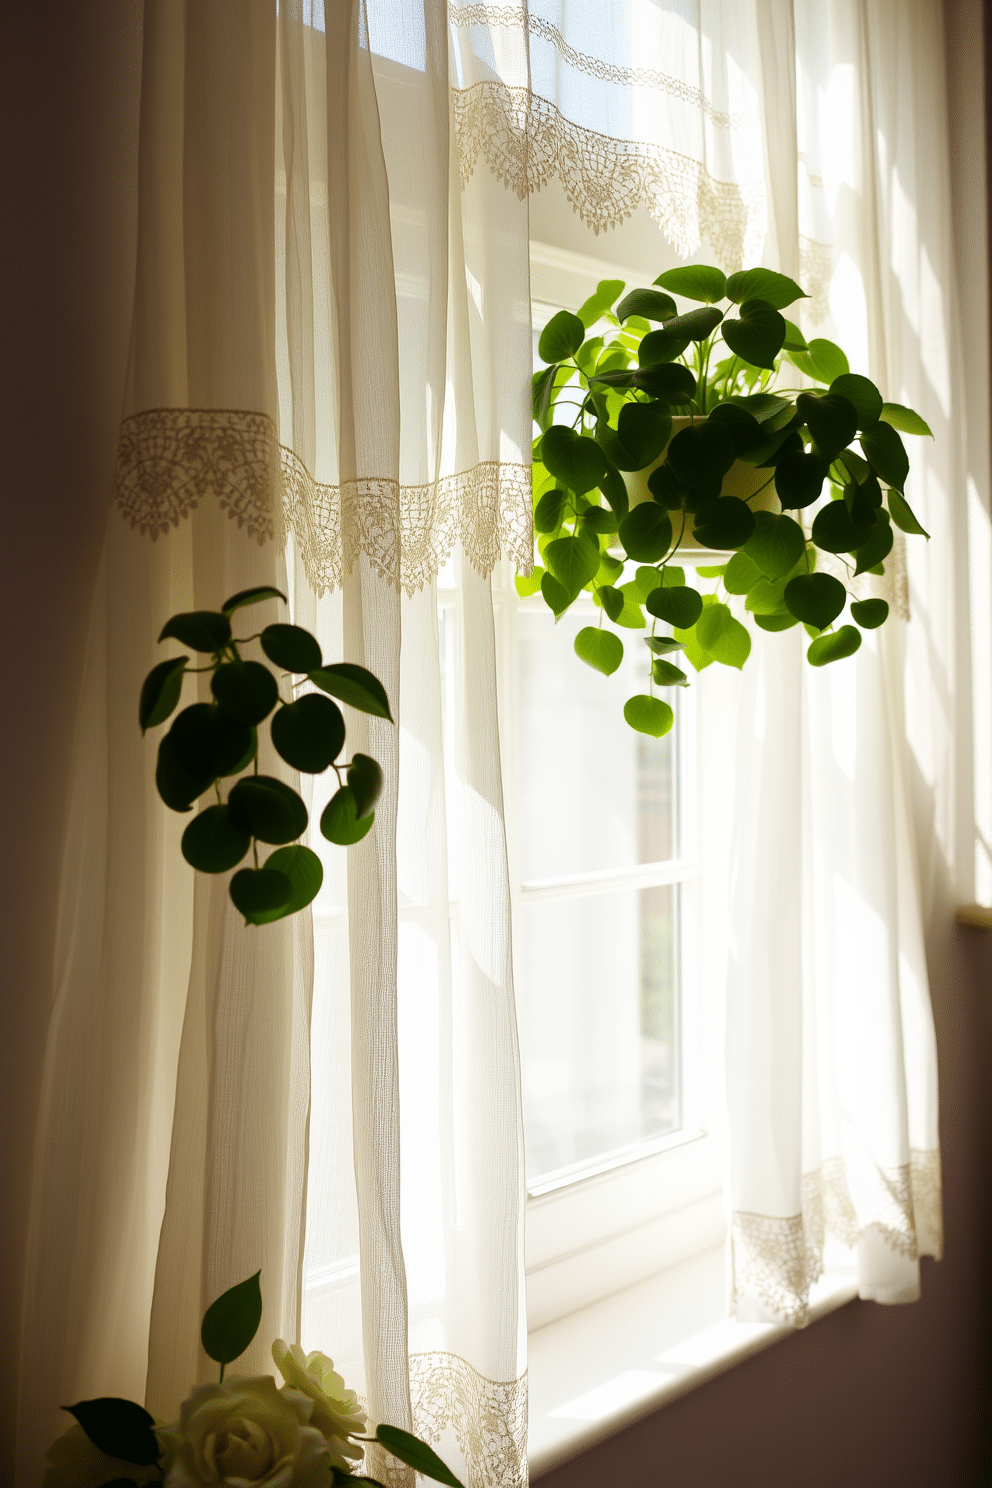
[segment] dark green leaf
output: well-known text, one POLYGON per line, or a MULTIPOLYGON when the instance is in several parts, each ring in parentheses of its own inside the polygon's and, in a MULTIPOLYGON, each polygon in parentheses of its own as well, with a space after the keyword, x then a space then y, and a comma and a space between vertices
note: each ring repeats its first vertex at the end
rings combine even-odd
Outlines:
MULTIPOLYGON (((786 335, 783 347, 787 352, 807 351, 807 343, 797 324, 785 317, 786 329, 786 335)), ((784 308, 780 306, 776 308, 784 308)))
POLYGON ((666 462, 684 487, 718 494, 725 474, 733 464, 735 457, 734 442, 730 431, 724 424, 707 422, 686 427, 673 437, 669 445, 666 462))
POLYGON ((656 401, 646 403, 628 403, 620 411, 618 419, 618 435, 624 454, 624 460, 620 469, 639 470, 653 463, 662 452, 670 437, 673 420, 666 404, 656 401))
POLYGON ((669 624, 682 630, 688 630, 698 621, 703 608, 702 596, 692 587, 685 585, 673 589, 665 585, 652 591, 645 602, 645 606, 651 614, 669 624))
POLYGON ((354 795, 348 786, 343 786, 331 798, 320 817, 320 829, 323 836, 332 843, 345 846, 353 845, 364 838, 374 822, 374 813, 359 819, 354 795))
MULTIPOLYGON (((745 548, 734 554, 725 567, 724 578, 724 585, 728 593, 736 595, 744 595, 762 576, 762 571, 748 553, 745 548)), ((758 517, 764 514, 755 514, 756 522, 758 517)))
POLYGON ((723 339, 733 352, 751 365, 773 370, 785 336, 785 321, 778 311, 762 300, 750 299, 741 304, 739 320, 725 319, 722 324, 723 339))
POLYGON ((557 618, 560 614, 564 612, 573 601, 577 592, 570 592, 557 580, 549 573, 545 573, 541 580, 541 592, 546 602, 557 618))
POLYGON ((577 656, 588 665, 606 675, 611 675, 621 664, 624 652, 623 644, 619 637, 608 631, 592 627, 586 627, 579 631, 574 640, 574 649, 577 656))
POLYGON ((652 664, 652 676, 655 683, 661 686, 689 686, 689 680, 683 671, 672 663, 662 659, 656 659, 652 664))
POLYGON ((745 545, 745 551, 769 579, 776 580, 790 571, 801 558, 805 550, 805 539, 802 527, 788 516, 759 511, 754 516, 755 526, 753 534, 745 545))
POLYGON ((666 322, 663 329, 665 334, 678 339, 684 337, 698 343, 704 341, 721 322, 724 313, 712 306, 707 306, 675 317, 666 322))
POLYGON ((783 456, 777 463, 775 469, 775 488, 784 509, 800 509, 812 504, 819 499, 828 470, 828 461, 816 454, 801 452, 796 452, 783 456))
POLYGON ((674 652, 683 650, 686 642, 667 637, 650 636, 644 638, 646 644, 654 655, 663 656, 674 652))
POLYGON ((890 490, 888 494, 888 506, 893 521, 905 532, 930 538, 930 534, 921 526, 904 497, 894 490, 890 490))
POLYGON ((306 673, 321 666, 322 660, 320 647, 314 636, 304 628, 288 624, 274 624, 266 627, 261 633, 260 640, 264 652, 276 665, 291 673, 306 673))
POLYGON ((632 373, 633 385, 653 397, 672 404, 683 404, 691 402, 696 393, 696 379, 689 368, 679 363, 640 367, 632 373))
POLYGON ((182 644, 200 652, 213 653, 223 648, 231 638, 231 627, 229 618, 221 612, 197 611, 177 614, 169 619, 158 637, 159 642, 169 637, 174 637, 182 644))
POLYGON ((794 406, 790 400, 771 393, 758 393, 745 396, 735 396, 725 401, 732 407, 738 407, 749 413, 763 428, 764 433, 773 432, 791 419, 794 413, 794 406))
POLYGON ((232 823, 236 829, 244 831, 261 841, 274 844, 283 844, 298 838, 306 830, 308 818, 307 810, 300 796, 290 787, 274 777, 260 775, 242 778, 231 790, 228 802, 232 823))
POLYGON ((718 662, 741 670, 751 650, 751 640, 746 628, 733 617, 728 607, 720 603, 706 605, 696 625, 696 632, 700 645, 718 662))
POLYGON ((463 1488, 460 1482, 431 1448, 411 1434, 394 1426, 378 1425, 375 1438, 393 1455, 420 1474, 453 1488, 463 1488))
POLYGON ((563 309, 552 317, 540 335, 537 352, 545 363, 559 363, 572 357, 582 344, 585 337, 585 327, 579 317, 563 309))
POLYGON ((911 435, 933 437, 930 427, 914 410, 899 404, 891 403, 884 403, 880 416, 881 420, 889 424, 898 431, 911 435))
POLYGON ((181 694, 184 671, 189 659, 186 655, 158 663, 149 673, 142 686, 139 703, 139 724, 143 733, 150 727, 158 725, 171 715, 181 694))
POLYGON ((875 385, 867 378, 858 374, 846 373, 834 379, 829 390, 832 395, 841 395, 855 407, 858 423, 858 428, 864 430, 878 422, 884 405, 881 394, 875 385))
POLYGON ((283 916, 280 912, 287 912, 292 898, 292 886, 287 874, 266 867, 259 869, 250 868, 241 869, 232 877, 229 887, 230 897, 236 908, 243 914, 246 924, 262 925, 283 916))
POLYGON ((853 521, 845 501, 831 501, 818 512, 813 522, 811 532, 813 542, 823 550, 833 553, 852 552, 868 538, 874 527, 874 513, 870 510, 863 521, 853 521))
POLYGON ((888 602, 879 598, 871 598, 851 603, 851 616, 862 629, 875 629, 882 625, 887 618, 889 611, 888 602))
POLYGON ((320 774, 338 757, 345 740, 345 723, 339 708, 329 698, 314 694, 306 694, 291 704, 282 706, 273 717, 271 725, 272 742, 280 756, 293 767, 305 773, 320 774))
POLYGON ((555 390, 555 380, 560 366, 556 363, 534 374, 532 378, 532 416, 542 429, 547 428, 555 390))
POLYGON ((861 633, 854 626, 844 625, 838 631, 817 637, 810 645, 807 651, 807 659, 811 665, 819 667, 850 656, 861 647, 861 633))
POLYGON ((623 517, 629 509, 629 498, 625 485, 618 469, 607 459, 606 471, 599 484, 599 489, 605 497, 616 516, 623 517))
POLYGON ((227 1290, 212 1303, 205 1313, 201 1328, 201 1341, 206 1354, 216 1362, 226 1365, 233 1362, 248 1348, 258 1329, 262 1313, 262 1300, 259 1282, 260 1271, 227 1290))
POLYGON ((632 315, 637 315, 649 320, 663 322, 677 315, 676 304, 669 295, 660 293, 653 289, 634 289, 628 293, 616 308, 617 319, 623 321, 632 315))
POLYGON ((817 447, 817 453, 829 462, 854 439, 857 430, 857 415, 853 405, 846 398, 830 393, 822 395, 801 392, 796 401, 797 411, 808 427, 817 447))
POLYGON ((214 778, 228 774, 237 766, 252 745, 251 727, 233 718, 216 704, 196 703, 184 709, 176 716, 169 733, 179 763, 191 777, 214 778))
POLYGON ((741 499, 729 496, 720 498, 706 509, 704 518, 697 519, 694 529, 695 540, 704 546, 715 549, 736 549, 748 542, 754 532, 755 518, 747 504, 741 499))
POLYGON ((574 596, 595 577, 599 564, 598 546, 577 536, 566 536, 549 542, 544 551, 545 562, 550 573, 569 594, 574 596))
POLYGON ((197 870, 208 873, 223 873, 234 867, 242 860, 250 845, 250 833, 235 827, 231 820, 229 808, 226 804, 217 804, 205 808, 196 815, 184 832, 181 845, 183 856, 197 870))
MULTIPOLYGON (((665 327, 645 334, 638 349, 638 364, 641 371, 673 363, 687 348, 691 339, 688 333, 674 334, 665 327)), ((630 386, 636 385, 631 374, 630 386)))
POLYGON ((347 782, 355 801, 356 817, 360 821, 372 812, 379 798, 383 783, 383 773, 376 759, 361 753, 355 753, 347 771, 347 782))
POLYGON ((670 706, 662 700, 641 693, 628 699, 624 706, 624 718, 631 728, 659 739, 669 732, 674 722, 674 713, 670 706))
POLYGON ((809 342, 807 352, 789 352, 789 358, 798 368, 816 381, 826 384, 833 382, 836 378, 849 372, 849 363, 842 349, 834 343, 824 338, 816 338, 809 342))
POLYGON ((596 506, 591 506, 582 513, 581 525, 594 534, 611 534, 618 531, 618 520, 612 511, 596 506))
POLYGON ((295 914, 309 905, 319 892, 323 879, 323 868, 319 858, 312 850, 301 844, 292 844, 275 849, 265 861, 264 871, 276 872, 287 877, 291 887, 291 894, 288 902, 275 909, 253 911, 251 923, 264 924, 295 914))
POLYGON ((556 488, 543 493, 534 510, 534 527, 536 532, 546 534, 555 531, 560 524, 568 497, 565 491, 556 488))
POLYGON ((799 299, 808 297, 796 282, 787 276, 765 268, 758 267, 733 274, 726 281, 726 296, 738 305, 748 301, 762 301, 778 311, 799 299))
POLYGON ((658 286, 682 297, 708 304, 712 304, 724 298, 727 292, 727 279, 718 268, 702 265, 690 265, 669 270, 658 277, 654 282, 658 286))
POLYGON ((239 721, 249 725, 257 725, 268 715, 278 700, 278 683, 268 668, 255 661, 239 661, 222 664, 215 670, 211 679, 211 692, 223 711, 239 721))
POLYGON ((600 601, 610 620, 616 622, 624 607, 624 595, 611 585, 603 585, 598 590, 600 601))
POLYGON ((364 667, 351 663, 338 663, 310 671, 307 675, 317 687, 362 712, 393 721, 386 692, 382 685, 374 675, 364 667))
MULTIPOLYGON (((622 294, 625 287, 624 281, 616 279, 600 281, 594 294, 585 301, 578 311, 578 316, 587 330, 611 309, 618 296, 622 294)), ((620 315, 618 306, 617 319, 623 319, 620 315)), ((640 314, 647 313, 640 310, 640 314)))
POLYGON ((797 619, 820 630, 824 629, 832 623, 842 611, 846 602, 846 591, 843 584, 833 576, 821 573, 801 575, 791 580, 785 588, 784 597, 787 608, 797 619))
POLYGON ((647 483, 653 498, 668 511, 681 510, 685 489, 672 468, 667 462, 656 467, 648 476, 647 483))
POLYGON ((657 502, 641 502, 633 508, 620 524, 619 533, 621 542, 628 556, 636 561, 653 564, 668 551, 672 541, 672 526, 670 516, 657 502))
POLYGON ((725 402, 718 405, 709 416, 709 424, 717 424, 726 428, 731 437, 735 453, 739 457, 758 448, 764 441, 765 436, 761 426, 753 414, 736 404, 725 402))
POLYGON ((768 615, 755 615, 755 623, 762 629, 769 632, 780 632, 791 628, 799 623, 795 617, 786 613, 775 613, 768 615))
POLYGON ((860 442, 865 455, 876 474, 889 485, 902 493, 909 470, 909 459, 900 436, 892 425, 881 421, 861 433, 860 442))
POLYGON ((161 1449, 153 1431, 154 1418, 138 1404, 126 1399, 114 1397, 101 1397, 62 1408, 74 1416, 94 1446, 110 1457, 143 1466, 157 1462, 161 1449))
POLYGON ((184 768, 177 756, 171 731, 160 740, 156 770, 156 785, 161 798, 170 809, 179 812, 187 812, 197 797, 210 787, 216 777, 201 774, 193 775, 184 768))
POLYGON ((541 458, 548 471, 565 486, 578 494, 583 494, 597 486, 604 477, 606 470, 606 458, 601 448, 593 438, 578 435, 575 431, 557 423, 548 429, 541 439, 541 458))
POLYGON ((855 573, 857 575, 875 568, 885 560, 893 546, 893 535, 888 513, 881 509, 875 513, 875 524, 865 541, 860 544, 856 552, 857 563, 855 573))
POLYGON ((225 601, 222 607, 222 612, 228 616, 240 608, 271 599, 277 599, 288 604, 285 594, 273 586, 263 585, 240 591, 225 601))

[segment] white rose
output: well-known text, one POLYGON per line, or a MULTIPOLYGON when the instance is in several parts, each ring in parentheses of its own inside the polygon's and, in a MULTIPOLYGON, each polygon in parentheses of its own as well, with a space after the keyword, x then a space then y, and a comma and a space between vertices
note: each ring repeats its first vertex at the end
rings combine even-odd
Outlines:
POLYGON ((331 1480, 328 1446, 321 1432, 309 1424, 313 1401, 295 1390, 277 1390, 273 1377, 231 1377, 223 1383, 197 1386, 181 1407, 180 1422, 156 1432, 164 1448, 165 1488, 199 1488, 203 1485, 223 1484, 235 1488, 327 1488, 331 1480))
POLYGON ((363 1447, 348 1438, 365 1431, 367 1418, 365 1412, 360 1409, 355 1392, 348 1390, 329 1357, 317 1350, 306 1355, 298 1344, 288 1345, 278 1338, 272 1346, 272 1356, 289 1388, 307 1394, 314 1403, 309 1423, 323 1433, 329 1448, 333 1465, 347 1470, 363 1454, 363 1447))
POLYGON ((92 1442, 78 1422, 74 1422, 51 1446, 46 1453, 47 1468, 41 1488, 99 1488, 116 1478, 129 1478, 140 1485, 159 1481, 159 1471, 157 1463, 141 1466, 105 1454, 92 1442))

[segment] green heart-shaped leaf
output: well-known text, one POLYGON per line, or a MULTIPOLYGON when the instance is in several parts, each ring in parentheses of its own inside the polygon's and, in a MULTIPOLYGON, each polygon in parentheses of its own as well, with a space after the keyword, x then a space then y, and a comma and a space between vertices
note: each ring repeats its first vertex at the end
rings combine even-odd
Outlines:
POLYGON ((568 498, 565 491, 555 488, 543 494, 534 509, 534 527, 536 532, 543 534, 554 532, 561 522, 568 498))
POLYGON ((723 339, 734 353, 752 366, 774 370, 776 358, 781 350, 785 335, 785 321, 778 311, 763 300, 749 299, 740 306, 740 318, 736 320, 725 319, 722 324, 723 339))
POLYGON ((273 599, 281 600, 284 604, 288 602, 283 592, 272 586, 264 585, 240 591, 225 601, 222 607, 222 612, 228 616, 240 608, 273 599))
POLYGON ((256 661, 239 661, 222 664, 215 670, 211 679, 211 692, 223 711, 239 721, 249 725, 257 725, 269 714, 278 700, 278 683, 268 668, 256 661))
POLYGON ((393 721, 386 692, 379 680, 364 667, 351 663, 338 663, 310 671, 307 675, 317 687, 358 710, 370 715, 393 721))
POLYGON ((888 492, 888 506, 893 521, 904 531, 911 534, 921 535, 929 539, 930 535, 920 524, 905 498, 893 489, 888 492))
POLYGON ((624 706, 624 717, 629 726, 639 732, 658 738, 668 733, 672 727, 674 720, 674 713, 670 706, 661 699, 642 694, 629 698, 624 706))
POLYGON ((184 709, 176 717, 168 734, 179 762, 189 776, 213 779, 234 771, 252 745, 251 728, 228 714, 216 704, 196 703, 184 709))
POLYGON ((696 634, 700 645, 718 662, 738 669, 742 668, 750 652, 751 640, 746 628, 734 618, 726 605, 717 603, 706 606, 696 624, 696 634))
POLYGON ((545 363, 559 363, 573 357, 580 347, 585 337, 585 327, 579 317, 565 310, 561 310, 553 316, 541 333, 538 344, 538 354, 545 363))
POLYGON ((161 798, 170 809, 179 812, 188 812, 196 798, 209 788, 216 777, 202 773, 192 774, 182 765, 176 753, 171 732, 163 737, 159 745, 156 769, 156 785, 161 798))
POLYGON ((645 602, 645 606, 652 615, 681 630, 688 630, 697 623, 703 609, 702 596, 692 587, 685 585, 674 588, 663 585, 651 592, 645 602))
POLYGON ((544 431, 548 425, 556 387, 555 380, 560 369, 558 364, 554 364, 532 375, 532 418, 544 431))
POLYGON ((843 396, 854 406, 858 421, 858 428, 865 430, 878 422, 884 405, 881 394, 875 385, 866 377, 856 374, 847 373, 839 376, 830 384, 830 394, 843 396))
POLYGON ((551 426, 541 438, 541 459, 551 475, 569 489, 578 494, 583 494, 597 486, 606 474, 606 457, 596 440, 587 436, 581 436, 571 429, 557 423, 551 426))
POLYGON ((871 598, 860 601, 853 602, 850 607, 852 617, 862 629, 875 629, 881 626, 888 617, 889 607, 887 602, 879 598, 871 598))
POLYGON ((331 798, 320 817, 320 831, 326 839, 338 845, 350 846, 363 839, 370 830, 374 821, 374 812, 362 818, 358 818, 357 805, 353 792, 348 786, 343 786, 331 798))
POLYGON ((776 580, 790 571, 803 555, 805 548, 805 538, 802 527, 790 517, 766 512, 754 513, 754 531, 744 547, 746 553, 769 579, 776 580))
POLYGON ((860 442, 865 455, 876 474, 889 485, 902 493, 909 470, 909 459, 900 436, 892 425, 887 422, 880 421, 861 433, 860 442))
POLYGON ((775 488, 784 509, 800 509, 810 505, 819 499, 830 463, 815 453, 793 452, 782 457, 775 465, 775 488))
POLYGON ((235 826, 231 819, 229 807, 225 804, 216 804, 199 811, 183 833, 181 848, 184 858, 198 871, 215 874, 228 871, 242 860, 250 845, 250 833, 235 826))
POLYGON ((745 606, 748 612, 758 615, 771 615, 783 613, 785 609, 784 600, 784 592, 785 584, 781 578, 775 581, 763 576, 752 588, 747 596, 745 606))
POLYGON ((855 572, 855 576, 873 569, 883 562, 893 548, 893 535, 888 513, 881 509, 875 513, 875 525, 865 540, 859 545, 856 551, 857 566, 855 572))
POLYGON ((623 644, 619 637, 608 631, 592 627, 586 627, 579 631, 574 640, 574 649, 577 656, 588 665, 606 675, 611 675, 621 664, 624 652, 623 644))
POLYGON ((796 399, 796 410, 810 430, 820 456, 829 462, 854 439, 857 430, 857 415, 853 405, 844 397, 830 393, 822 395, 802 392, 796 399))
POLYGON ((754 615, 755 623, 762 629, 769 632, 779 632, 792 628, 800 622, 790 614, 777 612, 769 615, 754 615))
POLYGON ((222 649, 231 640, 231 627, 229 618, 221 612, 196 611, 181 613, 171 617, 162 630, 158 638, 159 642, 169 637, 174 637, 182 644, 200 652, 213 653, 222 649))
POLYGON ((356 752, 347 771, 347 783, 352 792, 355 802, 357 820, 360 821, 372 811, 378 800, 383 786, 383 773, 377 761, 368 755, 356 752))
POLYGON ((735 455, 733 438, 727 427, 721 423, 705 422, 682 429, 670 442, 665 463, 685 489, 718 493, 724 476, 734 463, 735 455))
MULTIPOLYGON (((578 311, 578 316, 587 330, 608 312, 626 287, 624 281, 616 279, 600 280, 594 294, 585 301, 578 311)), ((617 319, 623 318, 619 313, 620 306, 617 306, 617 319)), ((635 312, 644 315, 646 311, 635 312)))
POLYGON ((156 1462, 161 1454, 161 1448, 153 1430, 154 1418, 138 1404, 126 1399, 114 1397, 99 1397, 62 1408, 75 1417, 92 1444, 108 1456, 137 1465, 146 1466, 156 1462))
POLYGON ((811 665, 819 667, 852 655, 861 647, 861 634, 854 626, 845 625, 835 632, 820 636, 813 640, 807 651, 807 659, 811 665))
POLYGON ((670 437, 672 425, 671 415, 666 404, 656 401, 645 403, 628 403, 621 409, 618 419, 618 435, 623 451, 624 457, 620 469, 639 470, 653 463, 662 452, 670 437))
POLYGON ((308 819, 306 806, 298 794, 290 787, 274 777, 260 775, 242 778, 231 790, 228 802, 233 826, 266 843, 283 844, 298 838, 306 830, 308 819))
POLYGON ((273 717, 271 725, 272 742, 280 756, 293 767, 305 773, 321 774, 338 756, 345 742, 345 723, 339 708, 329 698, 315 694, 306 694, 291 704, 282 706, 273 717))
POLYGON ((680 363, 639 367, 632 374, 633 385, 653 398, 675 405, 690 403, 695 396, 697 384, 695 377, 687 367, 680 363))
POLYGON ((755 527, 755 518, 746 502, 735 497, 721 497, 705 510, 704 516, 697 520, 694 529, 695 540, 705 547, 716 549, 736 549, 747 543, 753 534, 755 527))
POLYGON ((655 659, 652 664, 652 676, 655 683, 661 686, 678 686, 685 687, 689 685, 689 680, 684 672, 674 664, 664 659, 655 659))
POLYGON ((785 588, 784 597, 786 607, 797 619, 822 631, 832 623, 843 610, 847 597, 844 585, 832 575, 815 573, 811 575, 801 575, 791 580, 785 588))
POLYGON ((291 673, 306 673, 322 665, 321 649, 315 637, 302 627, 288 624, 272 624, 261 632, 260 641, 264 652, 276 665, 291 673))
MULTIPOLYGON (((745 548, 734 554, 726 566, 723 578, 724 585, 728 593, 736 595, 746 595, 749 590, 763 575, 757 564, 748 554, 745 548)), ((755 514, 756 522, 758 515, 764 514, 755 514)))
MULTIPOLYGON (((238 1358, 249 1346, 258 1330, 262 1313, 262 1300, 259 1282, 260 1271, 226 1291, 206 1310, 201 1327, 201 1342, 208 1357, 225 1366, 238 1358)), ((245 870, 235 878, 254 872, 259 879, 267 870, 245 870)))
POLYGON ((677 338, 685 337, 697 343, 704 341, 723 320, 723 312, 710 305, 672 318, 665 323, 664 331, 667 335, 677 338))
POLYGON ((874 511, 863 513, 863 520, 853 521, 845 501, 837 500, 829 503, 818 512, 811 529, 812 540, 822 550, 837 554, 855 551, 870 535, 874 526, 874 511))
POLYGON ((689 265, 666 271, 653 282, 658 286, 682 297, 712 305, 727 296, 727 281, 725 275, 718 268, 702 265, 689 265))
POLYGON ((562 585, 552 574, 545 572, 542 577, 540 587, 545 601, 557 618, 571 605, 578 591, 571 592, 562 585))
MULTIPOLYGON (((673 363, 688 348, 691 338, 687 332, 675 334, 665 326, 645 335, 638 349, 638 364, 641 371, 673 363)), ((636 386, 632 372, 631 373, 629 386, 636 386)))
POLYGON ((641 503, 633 508, 620 524, 619 531, 620 540, 628 556, 638 562, 653 563, 666 554, 672 543, 672 524, 668 512, 654 501, 641 503))
POLYGON ((763 443, 765 437, 761 425, 752 413, 736 404, 725 402, 718 405, 709 416, 709 423, 724 426, 730 435, 736 456, 740 457, 757 448, 763 443))
POLYGON ((849 372, 849 361, 842 349, 834 343, 824 338, 816 338, 809 342, 806 352, 788 352, 789 358, 794 365, 815 381, 829 385, 838 377, 849 372))
POLYGON ((603 608, 610 620, 616 622, 624 607, 624 595, 617 589, 611 585, 602 585, 597 592, 603 608))
POLYGON ((776 310, 782 309, 807 295, 796 282, 787 276, 765 268, 758 267, 733 274, 726 281, 726 296, 735 303, 742 304, 749 301, 762 301, 776 310))
POLYGON ((599 548, 592 539, 586 540, 578 536, 565 536, 548 543, 544 551, 544 559, 550 573, 567 592, 573 596, 595 577, 599 567, 599 548))
POLYGON ((933 438, 932 431, 927 423, 914 410, 899 404, 884 402, 880 418, 902 433, 933 438))
POLYGON ((675 302, 669 295, 661 293, 654 289, 634 289, 627 294, 617 307, 616 316, 621 322, 633 315, 660 322, 664 322, 678 314, 675 302))
POLYGON ((164 722, 173 712, 180 698, 184 673, 189 659, 186 655, 158 663, 149 673, 142 686, 139 702, 139 724, 143 733, 149 728, 164 722))
POLYGON ((674 652, 683 650, 686 642, 667 637, 650 636, 644 638, 645 643, 655 656, 664 656, 674 652))
POLYGON ((264 870, 281 873, 289 880, 291 892, 289 901, 275 910, 257 910, 253 912, 252 923, 264 924, 293 915, 308 906, 319 892, 323 879, 323 868, 319 858, 312 850, 301 844, 290 844, 276 849, 266 860, 264 870))

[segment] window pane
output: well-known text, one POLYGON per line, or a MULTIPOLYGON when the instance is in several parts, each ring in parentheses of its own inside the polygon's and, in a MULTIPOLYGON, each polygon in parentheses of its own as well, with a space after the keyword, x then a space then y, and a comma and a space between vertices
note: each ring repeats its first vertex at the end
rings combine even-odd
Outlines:
POLYGON ((678 688, 663 694, 676 708, 676 727, 660 741, 634 732, 623 719, 623 704, 631 695, 648 691, 649 657, 642 630, 624 632, 624 661, 609 679, 580 662, 573 650, 574 637, 583 626, 598 624, 598 611, 584 595, 557 623, 542 601, 521 605, 517 616, 519 708, 518 725, 520 869, 524 882, 667 860, 677 854, 677 778, 678 688))
POLYGON ((519 921, 519 966, 522 979, 523 1065, 528 1183, 532 1186, 570 1168, 592 1166, 627 1147, 674 1132, 681 1125, 678 1044, 678 887, 660 887, 566 898, 525 899, 519 921))

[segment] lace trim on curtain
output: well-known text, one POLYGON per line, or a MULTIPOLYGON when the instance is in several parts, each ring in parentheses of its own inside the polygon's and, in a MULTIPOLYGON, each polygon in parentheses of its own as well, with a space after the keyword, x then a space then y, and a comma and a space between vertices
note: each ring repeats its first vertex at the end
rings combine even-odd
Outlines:
POLYGON ((740 1211, 734 1212, 732 1230, 733 1310, 745 1294, 757 1297, 764 1305, 798 1327, 807 1321, 809 1288, 823 1273, 823 1246, 828 1233, 853 1248, 868 1225, 876 1225, 891 1248, 909 1258, 928 1254, 940 1259, 943 1247, 940 1152, 913 1150, 908 1165, 875 1169, 874 1192, 861 1220, 851 1199, 844 1159, 831 1158, 817 1170, 802 1177, 802 1213, 782 1218, 740 1211))
POLYGON ((130 416, 122 424, 115 476, 115 500, 129 525, 154 539, 179 525, 212 492, 228 515, 260 544, 291 532, 300 550, 309 583, 318 596, 336 588, 361 553, 384 578, 411 593, 434 580, 459 540, 477 571, 489 574, 502 553, 528 573, 533 562, 530 466, 485 460, 469 471, 420 485, 400 485, 393 480, 369 478, 336 486, 317 482, 297 455, 279 442, 274 423, 263 413, 235 410, 155 409, 130 416))
POLYGON ((717 181, 697 161, 661 146, 613 138, 580 126, 565 118, 556 106, 526 88, 512 87, 498 81, 486 81, 452 92, 452 112, 463 188, 471 177, 481 156, 499 179, 522 199, 558 177, 572 206, 595 233, 615 227, 644 204, 676 250, 684 258, 697 250, 704 237, 728 273, 759 257, 765 236, 764 188, 717 181))
POLYGON ((758 113, 734 115, 715 109, 700 90, 685 81, 653 69, 621 66, 579 51, 570 45, 556 26, 546 18, 534 15, 524 8, 483 4, 473 4, 449 8, 449 22, 456 28, 479 26, 524 30, 551 44, 566 64, 599 80, 630 88, 652 88, 702 111, 715 126, 726 130, 757 127, 761 122, 758 113))
POLYGON ((800 266, 799 281, 809 297, 808 301, 803 304, 803 311, 813 325, 820 325, 830 316, 829 291, 833 270, 833 251, 830 245, 800 235, 799 242, 799 258, 800 266))
POLYGON ((414 1432, 436 1446, 447 1429, 453 1430, 464 1459, 469 1488, 526 1488, 527 1374, 512 1382, 495 1381, 481 1375, 466 1360, 454 1354, 438 1351, 411 1355, 409 1361, 411 1400, 414 1432))

